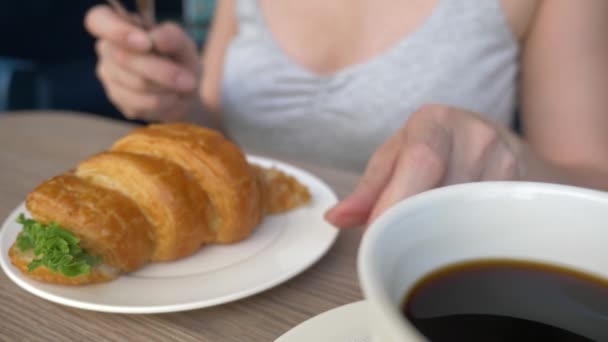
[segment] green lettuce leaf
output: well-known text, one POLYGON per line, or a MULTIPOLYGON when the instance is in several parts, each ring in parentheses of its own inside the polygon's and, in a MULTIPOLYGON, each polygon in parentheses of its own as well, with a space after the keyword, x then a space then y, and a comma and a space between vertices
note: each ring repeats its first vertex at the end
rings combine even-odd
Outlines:
POLYGON ((17 247, 22 253, 31 249, 35 256, 34 260, 27 266, 30 273, 38 267, 43 266, 54 272, 59 272, 66 276, 71 277, 90 273, 90 268, 102 263, 101 257, 97 256, 92 256, 79 246, 80 239, 71 232, 60 227, 57 223, 53 222, 47 225, 43 224, 32 219, 26 219, 24 215, 20 214, 17 220, 23 227, 22 233, 17 237, 17 247))

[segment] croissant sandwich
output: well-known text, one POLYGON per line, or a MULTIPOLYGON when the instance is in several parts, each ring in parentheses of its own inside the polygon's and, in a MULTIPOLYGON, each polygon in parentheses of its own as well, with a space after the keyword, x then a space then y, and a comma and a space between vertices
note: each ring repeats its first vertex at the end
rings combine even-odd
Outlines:
POLYGON ((26 206, 33 218, 18 217, 23 229, 9 251, 12 263, 24 273, 40 281, 69 285, 76 285, 109 281, 124 273, 136 270, 149 262, 173 261, 190 255, 206 244, 236 242, 247 238, 266 215, 284 212, 308 203, 312 199, 308 189, 294 178, 278 170, 249 164, 240 148, 218 132, 191 124, 158 124, 137 128, 114 143, 110 150, 95 155, 83 161, 74 169, 43 182, 27 196, 26 206))

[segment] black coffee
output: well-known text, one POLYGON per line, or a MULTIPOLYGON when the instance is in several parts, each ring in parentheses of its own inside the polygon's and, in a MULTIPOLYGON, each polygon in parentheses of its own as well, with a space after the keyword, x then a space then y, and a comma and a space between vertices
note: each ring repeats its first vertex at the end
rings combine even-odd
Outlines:
POLYGON ((404 300, 403 314, 422 334, 432 341, 608 341, 608 281, 565 268, 544 264, 510 260, 486 260, 458 264, 439 269, 420 280, 404 300))

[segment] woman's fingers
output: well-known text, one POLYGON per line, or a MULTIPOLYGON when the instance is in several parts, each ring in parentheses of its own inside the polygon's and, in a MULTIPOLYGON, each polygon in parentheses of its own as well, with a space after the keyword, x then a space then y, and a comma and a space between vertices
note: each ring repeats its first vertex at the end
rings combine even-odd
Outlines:
POLYGON ((372 221, 387 209, 403 199, 415 194, 432 188, 440 184, 447 171, 447 165, 449 161, 452 141, 451 129, 445 126, 451 109, 441 106, 429 106, 423 108, 414 114, 403 128, 389 139, 372 157, 362 179, 354 192, 325 214, 326 219, 333 224, 342 228, 358 226, 372 221))
POLYGON ((161 24, 150 32, 150 36, 154 44, 156 51, 163 55, 169 56, 180 65, 186 66, 191 70, 198 70, 200 61, 196 45, 187 33, 177 24, 171 22, 167 22, 161 24))
POLYGON ((145 31, 129 22, 116 13, 109 7, 105 5, 97 5, 88 11, 85 18, 85 27, 92 35, 99 39, 107 40, 126 49, 139 52, 147 52, 151 50, 153 45, 151 40, 145 31))
POLYGON ((334 225, 343 228, 349 228, 359 226, 365 224, 376 201, 389 181, 392 174, 395 162, 397 158, 401 143, 401 135, 398 133, 394 135, 374 153, 367 166, 365 173, 354 192, 325 214, 325 218, 334 225))
POLYGON ((112 62, 133 73, 166 89, 181 92, 191 92, 195 90, 196 86, 196 79, 193 72, 183 67, 164 57, 152 54, 145 54, 133 53, 115 46, 110 46, 109 52, 112 56, 112 62))
MULTIPOLYGON (((154 65, 154 61, 147 61, 148 57, 159 58, 149 55, 136 55, 114 46, 106 40, 97 42, 97 49, 100 56, 106 56, 114 54, 114 58, 100 58, 97 68, 97 74, 105 88, 109 98, 127 117, 132 119, 136 118, 150 120, 159 120, 165 117, 174 118, 176 110, 172 108, 185 97, 189 97, 195 87, 191 84, 190 93, 185 91, 179 92, 180 88, 176 87, 170 89, 165 85, 159 84, 158 80, 162 77, 163 64, 155 67, 161 71, 153 77, 142 76, 139 69, 147 64, 154 65), (129 57, 120 57, 122 53, 132 55, 129 57), (115 63, 122 60, 122 64, 115 63)), ((180 113, 185 112, 180 109, 180 113)))
POLYGON ((98 39, 96 47, 99 58, 97 72, 109 98, 127 117, 149 120, 174 120, 188 113, 197 97, 196 89, 200 70, 198 55, 195 44, 185 32, 178 25, 171 23, 162 24, 146 32, 116 13, 107 6, 96 6, 88 12, 85 21, 85 26, 98 39))
POLYGON ((105 83, 115 83, 133 91, 144 93, 160 93, 166 91, 159 86, 132 72, 115 64, 110 59, 102 62, 98 63, 97 70, 97 76, 105 83))
POLYGON ((434 128, 432 122, 427 125, 418 125, 422 130, 406 132, 407 136, 400 151, 391 177, 375 204, 370 215, 367 224, 371 223, 388 209, 404 199, 419 193, 436 187, 440 185, 448 170, 448 162, 450 157, 451 143, 451 136, 445 133, 445 129, 434 128))
POLYGON ((480 180, 487 181, 492 181, 509 179, 514 180, 519 179, 520 176, 518 159, 515 154, 508 148, 506 144, 498 144, 492 147, 492 151, 489 153, 487 162, 485 163, 481 173, 480 180))
POLYGON ((481 118, 475 113, 439 105, 430 105, 423 107, 411 116, 405 126, 396 134, 398 138, 393 138, 379 149, 371 160, 362 180, 354 192, 326 214, 327 220, 339 227, 350 227, 372 222, 397 203, 416 194, 444 185, 474 181, 518 179, 523 171, 520 159, 521 142, 508 132, 504 132, 495 124, 481 118))

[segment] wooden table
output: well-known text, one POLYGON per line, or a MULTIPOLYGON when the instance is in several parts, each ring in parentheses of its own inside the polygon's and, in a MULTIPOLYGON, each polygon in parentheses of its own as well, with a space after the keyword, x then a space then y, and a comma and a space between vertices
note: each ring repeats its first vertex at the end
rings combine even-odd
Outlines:
MULTIPOLYGON (((249 341, 272 341, 291 328, 309 318, 332 308, 362 299, 356 272, 356 255, 362 231, 358 229, 342 232, 331 250, 323 259, 306 271, 287 282, 263 293, 235 302, 209 308, 168 314, 136 315, 102 313, 70 308, 41 299, 21 289, 0 272, 0 341, 249 341)), ((17 112, 0 114, 0 223, 24 199, 27 193, 43 180, 71 168, 84 158, 109 147, 111 142, 130 131, 134 127, 126 123, 78 113, 54 112, 17 112)), ((318 165, 306 165, 293 161, 288 161, 312 172, 327 182, 341 198, 351 190, 358 178, 357 174, 334 170, 318 165)))

